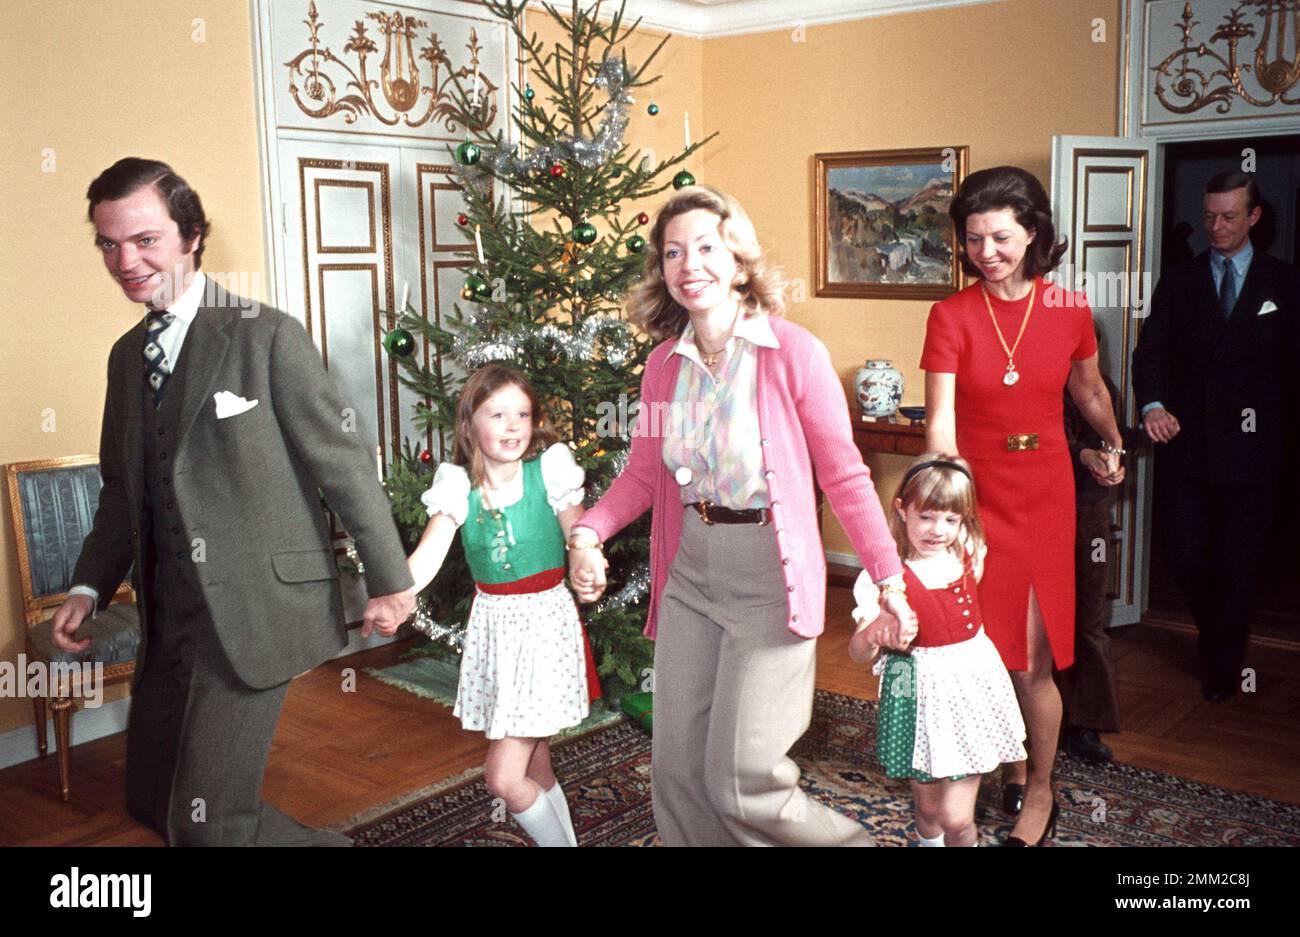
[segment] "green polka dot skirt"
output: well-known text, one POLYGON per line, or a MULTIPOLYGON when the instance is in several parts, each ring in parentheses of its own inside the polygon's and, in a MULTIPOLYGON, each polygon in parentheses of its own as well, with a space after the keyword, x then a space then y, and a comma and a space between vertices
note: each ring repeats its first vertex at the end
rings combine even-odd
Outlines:
MULTIPOLYGON (((885 652, 880 685, 876 745, 877 757, 889 777, 930 782, 937 779, 913 767, 913 761, 917 715, 916 661, 911 655, 885 652)), ((960 779, 966 775, 957 775, 954 780, 960 779)))

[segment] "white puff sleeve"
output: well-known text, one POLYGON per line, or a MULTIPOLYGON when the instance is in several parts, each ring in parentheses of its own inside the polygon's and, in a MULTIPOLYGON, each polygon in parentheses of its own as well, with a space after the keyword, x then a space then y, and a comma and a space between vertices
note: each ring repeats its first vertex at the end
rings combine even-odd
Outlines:
POLYGON ((465 522, 468 512, 469 496, 471 487, 468 475, 464 468, 445 461, 437 467, 432 485, 421 497, 430 517, 440 513, 445 514, 452 518, 458 528, 465 522))
POLYGON ((856 580, 853 589, 853 594, 856 603, 851 615, 857 621, 863 621, 869 623, 875 620, 880 614, 879 595, 879 588, 873 581, 867 571, 862 570, 856 580))
POLYGON ((983 576, 985 559, 988 551, 987 544, 981 543, 973 561, 973 572, 977 583, 981 581, 983 576))
POLYGON ((557 514, 569 507, 582 504, 584 496, 585 471, 576 463, 569 448, 564 443, 555 443, 542 453, 540 459, 542 476, 549 503, 553 511, 557 514))

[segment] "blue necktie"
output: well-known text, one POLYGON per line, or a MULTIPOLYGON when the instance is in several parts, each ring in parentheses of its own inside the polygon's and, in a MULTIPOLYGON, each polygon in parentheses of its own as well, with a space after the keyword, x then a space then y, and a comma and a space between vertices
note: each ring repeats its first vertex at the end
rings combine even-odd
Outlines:
POLYGON ((1225 258, 1224 267, 1219 293, 1219 299, 1225 318, 1229 318, 1235 305, 1238 295, 1235 273, 1235 265, 1231 259, 1225 258))
POLYGON ((150 311, 147 318, 146 339, 143 352, 147 367, 148 381, 153 393, 155 407, 161 403, 166 382, 172 370, 164 352, 159 343, 159 338, 175 318, 174 313, 150 311))

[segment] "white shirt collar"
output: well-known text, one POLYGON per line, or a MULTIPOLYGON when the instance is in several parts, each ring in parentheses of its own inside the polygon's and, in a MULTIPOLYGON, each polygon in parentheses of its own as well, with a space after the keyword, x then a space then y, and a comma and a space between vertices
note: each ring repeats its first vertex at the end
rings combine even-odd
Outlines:
MULTIPOLYGON (((739 317, 733 329, 732 335, 726 346, 726 352, 731 352, 735 338, 743 339, 756 346, 776 349, 780 347, 767 315, 762 313, 743 315, 739 317)), ((675 354, 681 354, 694 360, 699 358, 698 348, 695 343, 695 329, 689 321, 674 351, 675 354)))
POLYGON ((206 276, 200 271, 196 271, 189 286, 176 301, 167 307, 165 311, 173 314, 187 326, 193 322, 205 294, 206 284, 206 276))

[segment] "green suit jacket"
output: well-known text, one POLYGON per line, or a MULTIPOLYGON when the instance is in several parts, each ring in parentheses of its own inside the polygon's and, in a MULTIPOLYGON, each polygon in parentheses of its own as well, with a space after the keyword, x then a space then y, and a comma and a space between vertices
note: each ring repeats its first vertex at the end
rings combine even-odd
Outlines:
MULTIPOLYGON (((182 397, 170 478, 187 541, 196 546, 195 572, 220 643, 239 678, 255 690, 278 685, 332 657, 346 645, 344 614, 333 549, 319 491, 356 541, 370 595, 385 595, 413 585, 387 498, 376 478, 374 455, 358 439, 346 405, 299 321, 273 308, 249 304, 211 285, 186 336, 180 360, 182 397), (258 403, 246 412, 218 419, 214 395, 223 390, 258 403)), ((103 486, 92 529, 85 542, 72 581, 94 586, 104 607, 131 566, 139 596, 144 560, 142 419, 144 320, 117 340, 110 354, 100 453, 103 486)), ((140 677, 147 648, 143 639, 135 673, 140 677)), ((150 602, 140 601, 143 622, 150 602)))

